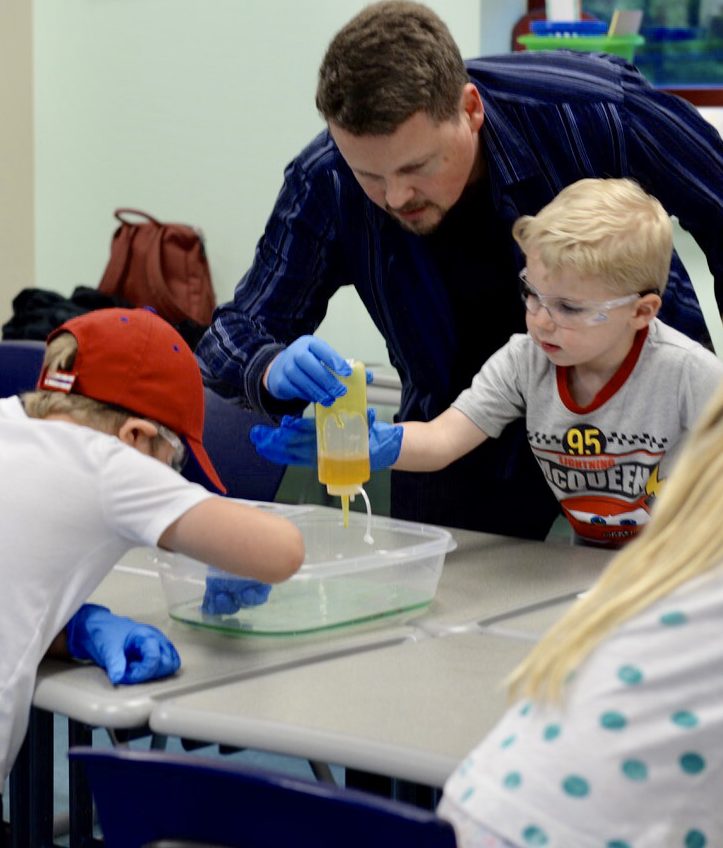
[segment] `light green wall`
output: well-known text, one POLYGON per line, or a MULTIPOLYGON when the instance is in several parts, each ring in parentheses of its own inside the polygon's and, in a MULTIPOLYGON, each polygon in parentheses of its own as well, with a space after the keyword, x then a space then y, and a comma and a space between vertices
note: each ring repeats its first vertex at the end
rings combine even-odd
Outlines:
POLYGON ((3 118, 0 133, 0 239, 0 323, 4 323, 11 315, 11 300, 18 291, 34 284, 33 205, 32 48, 32 12, 27 0, 6 0, 0 4, 0 114, 3 118))
MULTIPOLYGON (((125 205, 139 207, 162 218, 200 225, 205 232, 218 298, 225 301, 249 263, 282 180, 283 167, 322 126, 313 104, 317 69, 330 37, 366 3, 354 0, 35 0, 36 237, 37 285, 68 293, 78 284, 96 286, 104 267, 114 226, 113 208, 125 205)), ((345 354, 373 361, 388 361, 382 341, 352 291, 339 294, 321 332, 345 354)), ((481 19, 480 0, 443 0, 428 3, 444 17, 465 55, 479 54, 481 19)))
MULTIPOLYGON (((69 294, 76 285, 96 286, 107 260, 116 206, 137 206, 165 219, 193 223, 205 231, 218 300, 228 299, 251 257, 281 183, 284 165, 322 127, 313 104, 317 68, 330 37, 365 4, 362 0, 60 0, 33 0, 33 42, 21 45, 20 55, 34 55, 34 149, 26 152, 35 174, 35 224, 23 226, 13 245, 35 242, 35 285, 69 294)), ((444 17, 465 56, 507 51, 511 27, 526 5, 524 0, 430 0, 429 4, 444 17)), ((343 290, 334 298, 320 333, 345 355, 386 364, 384 345, 352 289, 343 290)), ((710 275, 694 244, 682 234, 679 238, 699 289, 710 299, 710 275)), ((30 147, 32 115, 14 128, 14 147, 30 147)), ((32 208, 19 188, 8 204, 12 209, 32 208)), ((0 279, 0 299, 20 288, 14 279, 9 284, 0 279)), ((11 80, 17 63, 6 50, 0 62, 12 62, 5 75, 11 80)), ((33 181, 25 179, 25 196, 33 181)))

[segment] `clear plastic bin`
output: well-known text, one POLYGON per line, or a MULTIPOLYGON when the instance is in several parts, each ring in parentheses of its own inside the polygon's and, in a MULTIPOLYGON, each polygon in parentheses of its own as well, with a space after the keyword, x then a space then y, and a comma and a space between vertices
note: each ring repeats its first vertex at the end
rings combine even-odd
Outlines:
POLYGON ((208 615, 201 610, 208 568, 206 564, 181 555, 159 551, 157 555, 161 578, 170 616, 186 623, 235 635, 274 637, 284 637, 388 619, 407 620, 423 611, 434 598, 446 554, 457 546, 449 532, 442 528, 381 517, 372 517, 371 531, 374 541, 372 545, 365 543, 366 515, 353 512, 349 515, 349 528, 343 528, 341 510, 313 509, 288 516, 302 531, 306 547, 306 559, 299 572, 286 582, 274 586, 267 602, 261 606, 242 608, 233 615, 208 615))

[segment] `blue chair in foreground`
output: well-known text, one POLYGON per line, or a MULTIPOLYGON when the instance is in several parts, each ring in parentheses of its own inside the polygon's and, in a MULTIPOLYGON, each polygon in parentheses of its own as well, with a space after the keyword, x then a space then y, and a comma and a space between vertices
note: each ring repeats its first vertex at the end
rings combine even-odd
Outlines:
POLYGON ((158 848, 162 845, 187 848, 342 848, 389 846, 404 848, 456 848, 453 827, 429 811, 355 791, 246 768, 235 762, 160 752, 80 747, 70 749, 69 758, 82 761, 91 787, 106 848, 158 848))
POLYGON ((28 340, 2 340, 0 344, 0 397, 6 397, 34 389, 41 369, 46 344, 42 341, 28 340))

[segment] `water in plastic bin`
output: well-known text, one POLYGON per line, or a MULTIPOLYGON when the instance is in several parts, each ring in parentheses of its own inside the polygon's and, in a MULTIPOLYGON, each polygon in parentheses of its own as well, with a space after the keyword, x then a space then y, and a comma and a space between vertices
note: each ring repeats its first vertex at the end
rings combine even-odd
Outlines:
POLYGON ((204 612, 203 603, 209 570, 205 563, 161 549, 152 554, 160 564, 161 580, 171 618, 191 625, 235 636, 254 637, 287 637, 310 636, 349 626, 375 627, 387 621, 407 621, 422 612, 434 600, 446 553, 456 547, 450 533, 446 529, 378 516, 372 517, 373 545, 364 539, 364 527, 368 528, 368 517, 358 512, 349 513, 349 527, 344 529, 341 511, 303 507, 286 507, 295 511, 286 515, 302 531, 306 549, 305 563, 290 579, 274 586, 267 602, 258 606, 241 608, 232 614, 214 615, 204 612))

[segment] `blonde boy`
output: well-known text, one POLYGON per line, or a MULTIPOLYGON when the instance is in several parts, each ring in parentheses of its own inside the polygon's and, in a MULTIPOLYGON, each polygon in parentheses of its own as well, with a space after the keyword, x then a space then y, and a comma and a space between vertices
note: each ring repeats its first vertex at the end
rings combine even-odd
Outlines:
MULTIPOLYGON (((286 520, 214 495, 202 486, 190 483, 173 470, 186 450, 192 452, 212 485, 224 489, 203 447, 203 385, 192 351, 170 325, 145 309, 105 309, 67 321, 49 337, 46 358, 36 393, 0 400, 0 529, 4 553, 0 563, 0 645, 0 784, 9 771, 24 736, 38 663, 67 623, 67 649, 72 656, 95 660, 106 667, 113 682, 134 682, 133 672, 107 666, 101 635, 117 626, 106 609, 92 605, 80 606, 118 559, 133 546, 157 545, 204 560, 220 568, 258 581, 277 582, 292 576, 304 557, 300 532, 286 520)), ((133 628, 120 629, 133 641, 133 628)), ((63 651, 63 637, 54 646, 63 651)), ((121 641, 121 650, 135 647, 121 641)))
MULTIPOLYGON (((429 422, 409 422, 393 427, 375 423, 370 429, 371 466, 411 471, 434 471, 445 467, 491 437, 498 437, 510 421, 525 416, 530 448, 576 534, 588 542, 616 546, 635 535, 648 520, 651 504, 678 446, 723 376, 723 364, 709 351, 656 319, 672 253, 672 224, 660 203, 628 179, 584 179, 567 187, 536 215, 518 219, 512 232, 528 262, 519 277, 529 333, 516 335, 485 363, 470 385, 445 412, 429 422)), ((297 423, 286 422, 273 435, 263 426, 253 436, 258 450, 274 460, 303 461, 299 444, 304 434, 297 423)))
POLYGON ((661 204, 628 179, 584 179, 566 188, 535 216, 518 219, 512 232, 528 261, 520 276, 528 333, 516 336, 486 363, 471 384, 444 413, 431 422, 405 424, 400 456, 394 468, 426 471, 446 466, 490 437, 497 437, 511 420, 526 414, 529 445, 575 533, 588 541, 616 545, 632 537, 648 520, 651 503, 669 468, 672 455, 723 377, 723 365, 712 353, 656 319, 667 278, 672 249, 671 222, 661 204))

